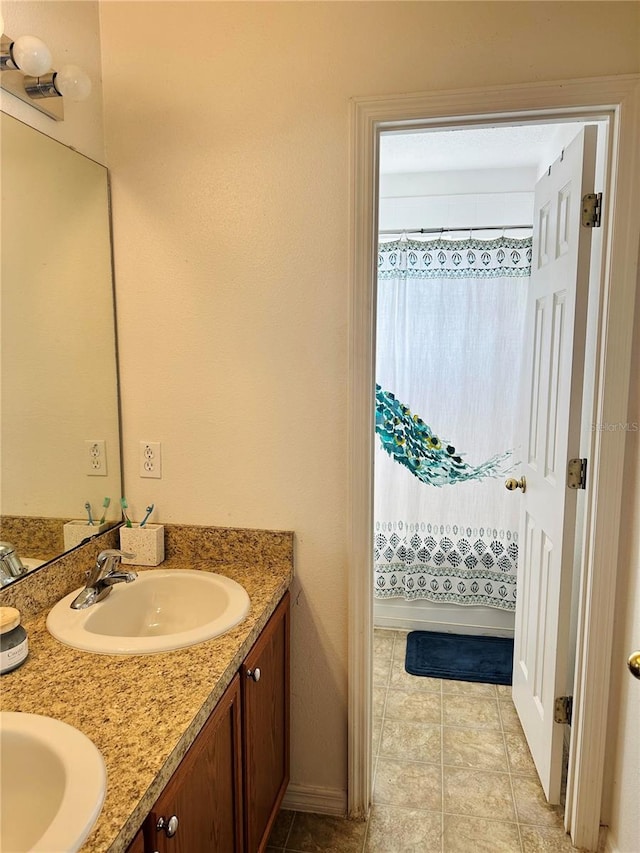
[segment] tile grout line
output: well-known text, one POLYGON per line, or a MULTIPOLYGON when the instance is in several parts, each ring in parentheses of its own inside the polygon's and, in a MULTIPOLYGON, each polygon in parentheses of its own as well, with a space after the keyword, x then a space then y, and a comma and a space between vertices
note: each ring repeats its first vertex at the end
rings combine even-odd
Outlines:
MULTIPOLYGON (((375 764, 372 781, 373 783, 372 787, 375 789, 375 782, 378 769, 378 764, 381 750, 383 733, 386 719, 386 713, 389 687, 391 679, 395 646, 395 631, 393 633, 391 648, 391 656, 390 656, 386 682, 384 689, 384 698, 380 723, 380 729, 375 758, 375 764)), ((373 802, 373 791, 372 793, 372 804, 373 802)))
MULTIPOLYGON (((372 763, 372 784, 371 801, 368 815, 366 820, 366 824, 362 847, 362 853, 365 853, 367 844, 372 809, 374 805, 374 798, 375 784, 385 719, 385 714, 389 684, 393 661, 393 653, 395 645, 395 633, 394 631, 391 647, 391 654, 389 662, 386 683, 384 690, 384 697, 380 719, 380 729, 372 763)), ((375 668, 375 643, 374 646, 374 659, 373 663, 375 668)))
POLYGON ((287 853, 288 849, 287 845, 289 841, 293 827, 294 822, 296 818, 296 813, 294 810, 293 815, 283 846, 283 850, 287 853))
MULTIPOLYGON (((384 688, 384 696, 380 718, 380 728, 378 740, 372 762, 372 789, 371 806, 374 802, 373 793, 375 789, 375 784, 382 741, 382 738, 386 716, 386 709, 388 694, 393 662, 393 654, 395 646, 395 631, 392 635, 391 652, 386 681, 384 688)), ((367 820, 367 835, 368 833, 368 819, 367 820)), ((375 646, 374 648, 374 659, 375 657, 375 646)))
MULTIPOLYGON (((372 791, 371 802, 364 835, 362 850, 365 853, 368 839, 371 816, 371 812, 375 802, 374 795, 376 778, 378 770, 378 765, 382 743, 383 734, 386 717, 386 708, 389 688, 392 674, 396 635, 395 630, 392 636, 391 653, 389 661, 386 683, 384 689, 384 698, 380 720, 380 729, 373 762, 372 773, 372 791)), ((375 657, 375 647, 374 649, 374 659, 375 657)))
POLYGON ((507 762, 507 766, 509 777, 509 782, 511 793, 518 838, 521 851, 525 850, 524 849, 521 827, 519 819, 519 813, 516 799, 510 758, 503 718, 501 698, 496 686, 498 713, 507 762))

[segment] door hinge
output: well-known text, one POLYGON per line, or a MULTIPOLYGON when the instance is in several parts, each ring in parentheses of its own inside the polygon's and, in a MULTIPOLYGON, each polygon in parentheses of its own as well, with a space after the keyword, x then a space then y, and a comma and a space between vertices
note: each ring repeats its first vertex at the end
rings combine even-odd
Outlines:
POLYGON ((567 487, 570 489, 586 489, 587 458, 575 458, 569 460, 567 472, 567 487))
POLYGON ((554 706, 554 721, 557 723, 571 725, 572 716, 573 696, 563 696, 555 699, 554 706))
POLYGON ((602 193, 591 193, 585 195, 582 200, 582 213, 581 222, 582 226, 590 228, 602 226, 601 225, 602 193))

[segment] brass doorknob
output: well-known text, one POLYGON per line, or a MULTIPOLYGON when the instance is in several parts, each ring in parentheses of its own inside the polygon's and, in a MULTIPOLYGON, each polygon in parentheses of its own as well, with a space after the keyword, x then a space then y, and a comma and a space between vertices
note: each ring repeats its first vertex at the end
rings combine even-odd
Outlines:
POLYGON ((629 669, 631 673, 635 678, 640 679, 640 651, 635 651, 628 657, 627 664, 629 669))
POLYGON ((513 479, 515 478, 510 478, 505 481, 505 485, 506 489, 510 491, 514 491, 518 489, 521 489, 523 493, 526 491, 526 479, 523 475, 519 480, 513 479))

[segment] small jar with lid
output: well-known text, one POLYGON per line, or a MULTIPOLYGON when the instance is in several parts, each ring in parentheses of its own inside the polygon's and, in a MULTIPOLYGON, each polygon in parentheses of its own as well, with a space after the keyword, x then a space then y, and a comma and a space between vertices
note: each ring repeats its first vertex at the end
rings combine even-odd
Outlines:
POLYGON ((0 607, 0 675, 9 672, 20 666, 25 660, 28 654, 28 640, 26 632, 20 622, 20 614, 18 610, 12 607, 0 607))

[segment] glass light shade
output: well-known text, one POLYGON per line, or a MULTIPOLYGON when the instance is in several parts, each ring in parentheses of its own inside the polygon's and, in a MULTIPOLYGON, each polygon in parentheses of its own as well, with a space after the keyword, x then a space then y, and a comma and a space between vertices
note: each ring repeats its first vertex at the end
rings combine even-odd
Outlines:
POLYGON ((34 77, 38 77, 43 75, 51 69, 52 63, 52 56, 50 51, 46 44, 38 38, 34 36, 25 35, 16 39, 12 46, 12 55, 14 62, 21 71, 26 74, 34 77))
POLYGON ((54 84, 60 94, 72 101, 80 101, 86 99, 91 91, 92 85, 90 79, 83 69, 78 66, 72 65, 66 65, 59 70, 55 75, 54 84))

